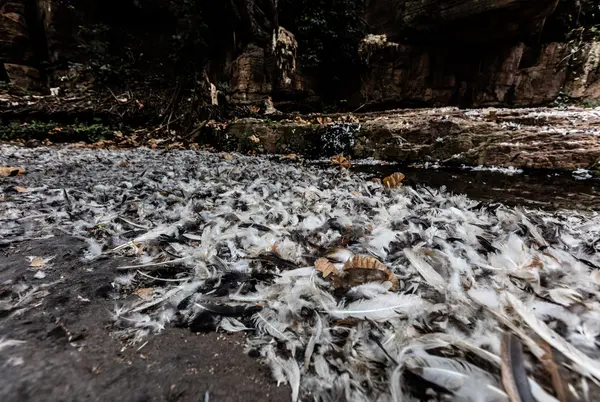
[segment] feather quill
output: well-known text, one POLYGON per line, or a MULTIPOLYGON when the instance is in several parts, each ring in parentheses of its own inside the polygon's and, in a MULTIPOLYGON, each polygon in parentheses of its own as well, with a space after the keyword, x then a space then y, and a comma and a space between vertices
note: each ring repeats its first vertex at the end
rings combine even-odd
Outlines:
POLYGON ((502 364, 501 368, 502 376, 502 382, 511 402, 533 402, 534 399, 531 393, 527 379, 524 363, 522 349, 521 345, 517 338, 511 333, 504 333, 502 337, 501 350, 501 354, 502 364))
POLYGON ((459 367, 456 363, 447 364, 442 367, 431 367, 426 360, 415 356, 412 356, 406 359, 405 364, 410 371, 426 380, 446 389, 454 394, 462 400, 487 402, 496 401, 509 401, 507 394, 490 381, 487 376, 480 376, 478 371, 473 370, 468 366, 459 367))
POLYGON ((422 298, 414 295, 382 294, 372 299, 357 301, 349 304, 343 309, 331 310, 327 312, 334 317, 351 317, 365 319, 370 319, 376 321, 389 319, 394 317, 412 315, 425 307, 426 303, 422 298))
POLYGON ((413 266, 425 280, 428 284, 440 291, 444 289, 445 281, 441 275, 429 264, 412 250, 408 248, 404 248, 404 252, 409 261, 413 266))
POLYGON ((578 350, 540 320, 514 295, 507 293, 507 297, 512 306, 517 313, 539 336, 556 349, 577 364, 574 367, 579 373, 585 376, 592 376, 600 381, 600 365, 582 352, 578 350))

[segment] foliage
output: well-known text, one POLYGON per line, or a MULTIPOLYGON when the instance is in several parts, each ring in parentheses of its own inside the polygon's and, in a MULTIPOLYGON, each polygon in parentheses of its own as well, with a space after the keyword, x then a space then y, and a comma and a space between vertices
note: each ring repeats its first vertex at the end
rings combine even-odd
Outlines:
POLYGON ((12 123, 0 126, 0 140, 29 139, 43 139, 47 138, 58 142, 63 141, 78 141, 95 142, 106 139, 111 139, 114 135, 114 130, 109 127, 98 122, 90 124, 78 123, 67 125, 62 125, 51 121, 47 122, 33 121, 30 123, 12 123))
POLYGON ((168 3, 168 10, 175 20, 175 31, 170 40, 171 49, 169 57, 174 64, 179 67, 185 67, 201 62, 205 56, 207 48, 208 26, 204 18, 204 2, 193 0, 170 0, 168 3))
POLYGON ((595 0, 560 0, 556 10, 547 20, 544 29, 544 33, 542 39, 546 42, 567 42, 572 43, 588 41, 596 41, 600 40, 600 4, 595 0))
POLYGON ((295 34, 299 45, 298 52, 300 68, 312 70, 335 91, 347 85, 348 80, 360 66, 360 61, 358 57, 358 43, 366 35, 368 30, 363 18, 366 0, 279 0, 279 23, 295 34))

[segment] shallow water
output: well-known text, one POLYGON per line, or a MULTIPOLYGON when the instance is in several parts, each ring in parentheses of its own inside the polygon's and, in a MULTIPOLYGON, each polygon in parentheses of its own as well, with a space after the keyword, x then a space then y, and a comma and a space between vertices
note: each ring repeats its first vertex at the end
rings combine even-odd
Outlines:
POLYGON ((404 184, 416 186, 424 185, 436 188, 446 186, 446 190, 459 194, 465 194, 473 199, 491 202, 499 202, 512 206, 518 205, 546 210, 567 209, 590 210, 596 211, 600 210, 600 178, 578 179, 570 172, 529 170, 513 175, 491 171, 476 171, 458 168, 421 168, 398 165, 389 165, 367 164, 353 166, 352 171, 363 174, 370 178, 381 178, 395 172, 403 172, 406 176, 404 184))
POLYGON ((600 179, 596 178, 581 180, 575 179, 571 173, 557 172, 524 171, 520 174, 509 175, 502 173, 486 171, 473 171, 464 169, 450 168, 429 169, 389 165, 385 166, 371 165, 362 165, 353 167, 354 171, 365 173, 370 177, 382 177, 397 171, 406 174, 405 183, 409 185, 425 185, 437 188, 444 186, 450 191, 461 194, 465 194, 474 199, 493 202, 500 202, 513 206, 520 205, 548 210, 559 209, 600 210, 600 179))

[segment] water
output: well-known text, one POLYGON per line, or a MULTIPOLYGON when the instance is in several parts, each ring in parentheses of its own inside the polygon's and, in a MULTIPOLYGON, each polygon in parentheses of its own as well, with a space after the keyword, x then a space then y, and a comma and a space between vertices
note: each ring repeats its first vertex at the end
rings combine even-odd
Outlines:
MULTIPOLYGON (((400 172, 406 175, 403 184, 415 186, 424 185, 436 188, 445 186, 447 190, 459 194, 465 194, 474 199, 489 202, 499 202, 512 206, 523 206, 548 210, 566 209, 600 211, 600 178, 592 178, 580 179, 589 175, 580 173, 577 177, 573 172, 519 169, 512 170, 522 173, 508 174, 502 172, 484 170, 480 171, 467 168, 451 168, 447 167, 429 168, 416 167, 412 165, 382 164, 375 161, 366 161, 366 164, 355 164, 350 168, 354 172, 363 175, 368 179, 375 178, 382 178, 395 172, 400 172)), ((331 166, 328 160, 323 159, 313 163, 322 166, 331 166)), ((502 169, 510 173, 510 169, 502 169)))
POLYGON ((408 185, 425 185, 437 188, 444 186, 450 191, 467 195, 471 198, 491 202, 500 202, 513 206, 520 205, 548 210, 561 209, 600 210, 600 179, 594 178, 583 180, 578 180, 569 172, 545 172, 525 170, 522 174, 509 175, 502 173, 486 171, 476 171, 454 168, 427 169, 403 166, 385 165, 361 165, 351 168, 355 171, 365 174, 370 178, 375 177, 383 177, 397 171, 404 173, 406 177, 404 183, 408 185))

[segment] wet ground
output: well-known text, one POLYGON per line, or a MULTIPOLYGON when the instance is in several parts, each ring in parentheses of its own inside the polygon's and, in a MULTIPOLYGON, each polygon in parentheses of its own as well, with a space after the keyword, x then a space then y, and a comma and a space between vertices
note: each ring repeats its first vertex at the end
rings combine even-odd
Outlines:
POLYGON ((6 289, 1 285, 13 282, 36 283, 27 257, 33 255, 56 255, 51 267, 44 270, 47 287, 39 286, 33 297, 38 299, 28 309, 21 311, 0 309, 0 402, 49 401, 136 401, 289 401, 289 389, 284 386, 278 388, 270 378, 270 370, 244 353, 245 336, 214 333, 195 334, 186 329, 170 328, 150 338, 147 343, 131 348, 108 334, 113 322, 110 315, 114 308, 110 284, 114 277, 114 267, 124 262, 116 259, 103 259, 83 266, 79 259, 86 243, 71 237, 59 236, 46 240, 28 241, 0 247, 0 302, 6 289), (26 342, 13 346, 1 347, 3 338, 26 342))
MULTIPOLYGON (((27 257, 33 255, 56 255, 51 268, 45 269, 47 288, 40 286, 32 297, 39 299, 26 310, 0 310, 0 345, 3 338, 26 342, 0 349, 0 401, 283 401, 291 399, 288 387, 277 387, 270 377, 269 370, 244 353, 244 336, 213 333, 195 334, 183 329, 169 328, 142 345, 132 348, 110 336, 111 313, 114 309, 110 283, 114 278, 114 267, 124 262, 112 258, 99 260, 83 267, 79 259, 85 244, 80 240, 57 233, 55 238, 0 244, 0 302, 3 294, 3 284, 19 282, 36 283, 27 257)), ((353 169, 370 177, 381 177, 396 171, 404 172, 407 185, 445 186, 452 192, 465 194, 474 199, 549 209, 560 208, 595 210, 600 209, 600 179, 577 180, 569 173, 543 173, 535 171, 512 175, 456 169, 426 169, 402 166, 360 166, 353 169)))
POLYGON ((427 169, 404 166, 387 165, 383 166, 364 165, 353 168, 355 171, 363 173, 371 177, 382 177, 397 171, 404 173, 406 177, 404 182, 408 185, 424 185, 438 188, 444 185, 449 191, 459 194, 465 194, 474 199, 493 202, 499 202, 512 206, 520 205, 548 210, 557 209, 600 210, 600 178, 578 179, 570 172, 526 170, 522 173, 508 174, 489 171, 473 171, 468 169, 448 168, 427 169))

